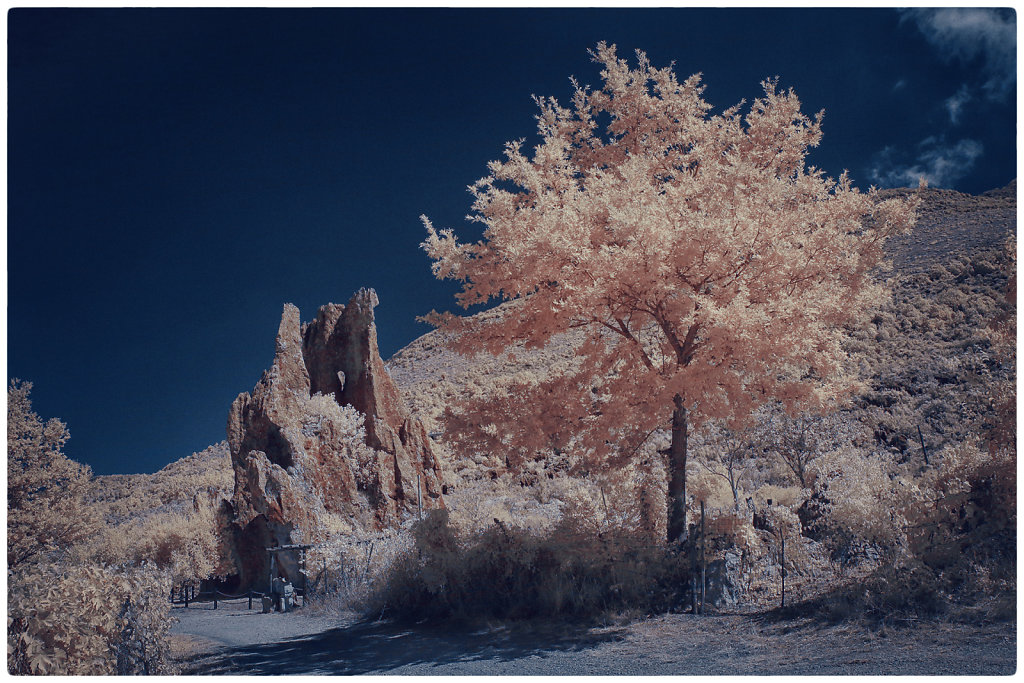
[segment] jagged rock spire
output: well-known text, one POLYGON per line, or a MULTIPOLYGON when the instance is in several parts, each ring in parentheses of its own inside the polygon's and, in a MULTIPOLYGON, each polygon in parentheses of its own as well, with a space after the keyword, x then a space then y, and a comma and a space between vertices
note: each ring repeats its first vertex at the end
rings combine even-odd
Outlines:
MULTIPOLYGON (((346 306, 331 304, 323 305, 314 319, 302 326, 297 307, 285 304, 277 336, 274 362, 250 393, 240 394, 230 408, 227 430, 235 477, 233 502, 235 555, 240 565, 242 584, 255 586, 266 580, 265 546, 312 540, 319 532, 319 520, 327 512, 369 522, 379 528, 395 524, 417 508, 417 479, 424 509, 443 507, 441 467, 421 422, 412 418, 379 355, 373 309, 379 303, 374 289, 359 289, 346 306), (351 406, 365 416, 365 443, 352 445, 344 425, 336 424, 338 418, 318 415, 315 427, 311 425, 311 413, 324 409, 311 398, 318 393, 342 407, 351 406)), ((295 570, 284 563, 283 573, 295 570)))

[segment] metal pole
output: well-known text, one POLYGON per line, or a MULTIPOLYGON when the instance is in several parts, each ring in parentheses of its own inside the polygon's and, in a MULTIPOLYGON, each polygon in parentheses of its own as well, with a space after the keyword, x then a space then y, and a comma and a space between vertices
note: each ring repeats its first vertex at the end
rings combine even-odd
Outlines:
POLYGON ((371 541, 369 547, 366 559, 366 566, 364 570, 364 574, 363 578, 364 582, 367 577, 371 559, 374 548, 374 541, 371 541))
POLYGON ((706 591, 706 551, 705 528, 705 505, 703 499, 701 502, 701 587, 700 606, 701 614, 704 614, 706 591))
POLYGON ((785 540, 783 531, 780 529, 781 547, 780 559, 782 591, 781 598, 781 607, 785 608, 785 579, 786 575, 785 562, 785 540))
POLYGON ((252 608, 252 590, 250 589, 248 593, 248 609, 251 610, 252 608))
POLYGON ((697 570, 697 547, 695 538, 689 536, 687 543, 691 560, 691 611, 693 615, 698 615, 698 605, 697 570))

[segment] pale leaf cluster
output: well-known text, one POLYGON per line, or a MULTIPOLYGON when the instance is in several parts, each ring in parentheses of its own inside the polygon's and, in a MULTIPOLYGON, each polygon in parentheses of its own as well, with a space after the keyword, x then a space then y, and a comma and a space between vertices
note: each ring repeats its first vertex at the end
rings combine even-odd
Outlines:
POLYGON ((168 600, 170 577, 149 567, 116 570, 96 565, 58 564, 34 564, 8 576, 8 670, 10 674, 65 675, 160 674, 173 673, 167 657, 170 605, 168 600))

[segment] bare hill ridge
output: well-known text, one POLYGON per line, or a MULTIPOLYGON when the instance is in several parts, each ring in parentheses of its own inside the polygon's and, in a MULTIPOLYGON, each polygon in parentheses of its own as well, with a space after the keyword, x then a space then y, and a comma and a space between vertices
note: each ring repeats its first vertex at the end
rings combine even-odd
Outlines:
MULTIPOLYGON (((951 190, 929 188, 922 191, 924 201, 919 211, 918 223, 910 234, 891 239, 886 246, 896 270, 903 274, 925 271, 934 265, 943 263, 951 257, 990 248, 1001 248, 1009 235, 1015 234, 1016 212, 1016 179, 1007 185, 975 196, 951 190)), ((902 188, 880 191, 882 198, 909 194, 917 191, 902 188)))

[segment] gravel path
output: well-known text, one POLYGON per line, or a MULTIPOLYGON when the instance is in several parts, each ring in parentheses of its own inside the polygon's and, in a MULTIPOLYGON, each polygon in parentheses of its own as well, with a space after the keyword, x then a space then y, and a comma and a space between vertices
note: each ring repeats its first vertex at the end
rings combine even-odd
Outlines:
POLYGON ((484 675, 704 675, 709 674, 766 675, 1009 675, 1016 671, 1016 624, 974 626, 928 623, 906 628, 871 631, 858 626, 823 626, 803 620, 770 624, 757 617, 735 615, 713 616, 667 615, 620 627, 592 629, 559 625, 460 627, 423 624, 415 626, 308 616, 298 613, 266 615, 223 604, 217 612, 205 607, 174 610, 179 621, 173 628, 184 674, 484 675))

